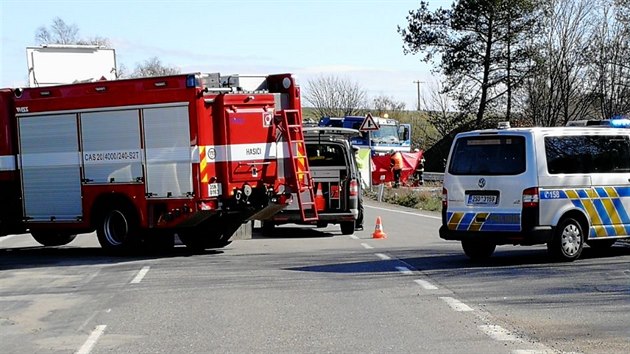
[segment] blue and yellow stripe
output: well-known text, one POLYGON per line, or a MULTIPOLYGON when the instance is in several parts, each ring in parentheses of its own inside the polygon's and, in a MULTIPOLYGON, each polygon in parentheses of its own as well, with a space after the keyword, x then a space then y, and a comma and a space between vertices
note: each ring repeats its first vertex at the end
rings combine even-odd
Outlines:
POLYGON ((550 190, 541 191, 540 196, 540 200, 569 199, 575 207, 584 211, 586 215, 590 218, 592 226, 589 233, 589 238, 597 238, 612 237, 630 235, 630 217, 626 209, 623 204, 622 198, 630 197, 630 187, 600 186, 601 187, 574 189, 550 190))
POLYGON ((462 212, 447 212, 447 226, 449 230, 464 231, 507 231, 509 232, 520 231, 520 214, 516 213, 512 213, 462 212))

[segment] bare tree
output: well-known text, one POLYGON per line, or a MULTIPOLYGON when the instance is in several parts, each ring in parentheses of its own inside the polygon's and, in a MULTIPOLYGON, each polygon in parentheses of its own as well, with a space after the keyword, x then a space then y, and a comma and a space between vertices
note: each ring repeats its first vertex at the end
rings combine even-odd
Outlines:
POLYGON ((306 91, 303 96, 307 102, 311 104, 319 117, 342 117, 348 115, 358 115, 366 106, 366 91, 361 88, 358 83, 354 82, 349 79, 330 75, 328 76, 322 76, 307 82, 306 91))
POLYGON ((403 114, 406 104, 401 101, 396 101, 394 97, 384 96, 386 95, 381 95, 376 97, 372 100, 373 106, 372 114, 379 116, 383 116, 386 114, 391 118, 396 119, 400 118, 403 114))
POLYGON ((41 45, 50 44, 77 44, 78 40, 78 27, 74 24, 66 24, 61 18, 57 17, 53 19, 52 25, 48 28, 44 26, 40 26, 37 30, 35 36, 37 43, 41 45))
POLYGON ((454 110, 456 104, 449 94, 445 92, 441 83, 437 81, 427 87, 431 88, 428 94, 423 94, 421 98, 421 110, 425 112, 427 125, 420 122, 414 122, 414 126, 421 130, 426 140, 424 144, 430 146, 441 140, 457 129, 463 126, 472 126, 475 120, 473 114, 468 114, 454 110))
POLYGON ((545 8, 545 15, 538 40, 539 60, 538 70, 525 85, 526 99, 523 111, 527 120, 538 126, 549 126, 566 125, 567 121, 588 117, 594 102, 594 87, 588 82, 585 52, 589 45, 590 35, 593 31, 593 16, 594 4, 592 0, 546 0, 544 4, 545 8))
POLYGON ((630 55, 630 24, 623 19, 623 8, 616 8, 609 4, 603 4, 600 17, 590 41, 590 46, 586 52, 589 64, 589 76, 595 88, 600 119, 604 119, 630 112, 630 65, 627 65, 627 59, 630 55))
POLYGON ((83 39, 79 38, 79 29, 76 24, 68 24, 59 17, 55 17, 50 27, 41 26, 36 30, 35 37, 36 42, 40 45, 55 44, 70 45, 74 44, 81 45, 94 45, 106 47, 111 47, 109 39, 104 37, 96 36, 91 38, 83 39))
POLYGON ((134 70, 129 77, 145 77, 160 76, 171 75, 180 73, 180 69, 175 67, 163 65, 158 57, 154 57, 147 60, 140 64, 137 64, 134 70))

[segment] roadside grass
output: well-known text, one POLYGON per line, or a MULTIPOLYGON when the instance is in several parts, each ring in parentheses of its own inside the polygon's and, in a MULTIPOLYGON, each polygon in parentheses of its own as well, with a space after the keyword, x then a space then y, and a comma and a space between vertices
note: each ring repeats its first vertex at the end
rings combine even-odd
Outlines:
MULTIPOLYGON (((420 210, 435 211, 440 211, 442 206, 441 201, 441 186, 435 185, 437 186, 425 186, 418 188, 405 187, 395 188, 391 188, 385 187, 382 199, 382 201, 391 204, 395 204, 407 207, 415 208, 420 210)), ((364 190, 364 196, 373 200, 378 200, 379 187, 374 187, 370 190, 364 190)))

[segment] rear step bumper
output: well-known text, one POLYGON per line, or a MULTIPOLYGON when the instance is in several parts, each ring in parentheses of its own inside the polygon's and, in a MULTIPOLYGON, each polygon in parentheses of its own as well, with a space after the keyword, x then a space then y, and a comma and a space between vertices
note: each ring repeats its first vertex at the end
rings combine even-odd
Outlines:
MULTIPOLYGON (((355 221, 358 216, 358 209, 351 209, 350 212, 335 213, 321 212, 318 213, 318 220, 316 221, 310 222, 310 224, 316 224, 319 222, 327 222, 332 223, 350 221, 355 221)), ((280 222, 285 223, 302 223, 301 216, 299 212, 295 211, 284 211, 278 214, 277 214, 270 219, 270 221, 280 222)))
POLYGON ((550 226, 538 226, 526 231, 518 232, 508 232, 504 231, 498 232, 492 232, 486 231, 482 232, 474 231, 456 231, 450 230, 445 226, 440 226, 439 233, 440 238, 447 240, 471 240, 488 241, 498 245, 506 244, 521 245, 530 245, 547 243, 553 238, 553 228, 550 226))

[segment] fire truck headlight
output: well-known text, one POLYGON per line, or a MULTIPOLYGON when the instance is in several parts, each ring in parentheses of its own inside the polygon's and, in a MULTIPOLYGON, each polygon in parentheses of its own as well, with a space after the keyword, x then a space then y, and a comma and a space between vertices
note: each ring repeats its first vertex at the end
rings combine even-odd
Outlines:
POLYGON ((248 197, 252 194, 252 187, 250 185, 246 184, 243 187, 243 192, 247 198, 248 197))

